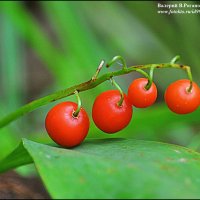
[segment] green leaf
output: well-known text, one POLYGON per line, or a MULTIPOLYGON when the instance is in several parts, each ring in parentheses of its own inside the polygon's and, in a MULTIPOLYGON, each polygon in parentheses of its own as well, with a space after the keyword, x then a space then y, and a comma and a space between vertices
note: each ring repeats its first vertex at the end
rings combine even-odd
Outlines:
MULTIPOLYGON (((14 130, 14 127, 8 127, 8 126, 0 129, 0 160, 4 158, 4 157, 8 155, 8 153, 12 151, 18 144, 21 138, 17 131, 16 132, 16 127, 14 130)), ((7 107, 0 101, 0 116, 7 112, 6 111, 7 107)))
POLYGON ((37 143, 24 139, 19 147, 4 160, 0 164, 0 172, 4 171, 6 168, 10 168, 29 163, 33 160, 37 169, 49 192, 53 198, 144 198, 200 198, 199 186, 200 182, 200 154, 192 150, 182 147, 163 143, 148 141, 144 141, 129 139, 112 139, 88 140, 78 147, 71 149, 65 149, 37 143))
POLYGON ((25 150, 24 146, 24 142, 22 141, 18 147, 4 159, 1 161, 0 166, 0 172, 3 172, 16 167, 27 164, 32 163, 32 160, 30 156, 26 150, 25 150))

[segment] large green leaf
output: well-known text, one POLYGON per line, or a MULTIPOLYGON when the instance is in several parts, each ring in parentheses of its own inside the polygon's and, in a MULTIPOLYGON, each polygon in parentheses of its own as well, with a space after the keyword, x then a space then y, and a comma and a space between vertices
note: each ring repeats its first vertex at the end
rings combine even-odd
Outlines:
POLYGON ((41 144, 24 139, 18 148, 13 152, 4 160, 0 164, 0 172, 5 171, 6 169, 29 163, 33 160, 37 169, 49 192, 53 198, 200 198, 200 192, 199 187, 200 181, 200 154, 187 148, 163 143, 148 141, 139 141, 131 139, 112 139, 88 140, 81 145, 73 149, 64 149, 47 145, 41 144))

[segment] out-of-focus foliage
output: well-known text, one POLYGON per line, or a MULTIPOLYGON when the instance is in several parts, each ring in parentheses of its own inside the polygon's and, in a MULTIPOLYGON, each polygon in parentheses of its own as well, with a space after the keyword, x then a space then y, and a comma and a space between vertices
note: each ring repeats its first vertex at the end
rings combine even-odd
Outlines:
MULTIPOLYGON (((74 84, 83 82, 91 78, 102 58, 107 61, 116 55, 123 55, 129 66, 139 64, 167 62, 177 54, 181 55, 181 62, 191 66, 195 82, 200 83, 199 77, 200 73, 199 44, 200 21, 198 15, 161 15, 157 13, 157 2, 153 1, 104 1, 100 2, 74 1, 42 1, 29 4, 25 2, 0 2, 0 9, 0 92, 1 117, 29 101, 48 94, 54 91, 68 87, 74 84), (47 85, 39 84, 41 75, 43 79, 52 79, 47 85), (36 85, 39 92, 30 94, 31 89, 36 85), (34 69, 39 69, 37 73, 31 74, 34 69), (27 84, 30 76, 32 83, 27 84), (46 69, 45 73, 40 69, 46 69)), ((164 91, 168 84, 179 78, 185 78, 186 74, 181 70, 157 69, 155 73, 155 81, 159 90, 159 105, 144 110, 134 109, 133 120, 127 129, 115 135, 105 135, 98 130, 91 121, 89 137, 128 137, 171 142, 188 146, 189 141, 193 141, 193 136, 199 140, 196 136, 200 131, 198 120, 199 110, 185 117, 172 114, 163 104, 163 97, 164 91)), ((58 102, 55 102, 29 114, 8 127, 0 130, 0 148, 4 148, 0 156, 3 157, 19 140, 22 136, 40 141, 48 140, 44 127, 44 119, 48 110, 58 102)), ((80 94, 83 104, 90 116, 93 101, 97 94, 104 90, 114 88, 108 81, 90 91, 86 91, 80 94)), ((129 83, 139 75, 134 73, 116 79, 126 93, 129 83)), ((120 66, 116 66, 109 70, 119 69, 120 66)), ((73 96, 66 99, 76 101, 73 96)), ((101 73, 105 73, 108 69, 104 68, 101 73)))

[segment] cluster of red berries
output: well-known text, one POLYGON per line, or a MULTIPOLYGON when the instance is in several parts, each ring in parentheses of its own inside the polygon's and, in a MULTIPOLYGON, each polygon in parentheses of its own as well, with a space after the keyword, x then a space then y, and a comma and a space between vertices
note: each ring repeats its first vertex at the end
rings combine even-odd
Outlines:
MULTIPOLYGON (((128 95, 123 94, 123 102, 122 99, 122 95, 119 90, 109 90, 102 93, 96 98, 92 109, 92 117, 94 122, 98 128, 107 133, 114 133, 120 131, 128 125, 132 117, 132 106, 139 108, 144 108, 152 105, 156 101, 157 95, 157 90, 156 86, 153 82, 147 90, 148 79, 144 78, 140 78, 133 81, 130 85, 128 91, 128 95)), ((77 115, 74 114, 78 106, 75 102, 64 102, 55 106, 48 112, 45 123, 46 129, 50 137, 58 144, 65 147, 73 147, 79 145, 84 140, 88 133, 90 123, 89 118, 85 110, 82 107, 77 115)), ((190 80, 179 80, 169 85, 165 93, 165 101, 170 110, 178 114, 185 114, 190 113, 197 109, 200 103, 200 90, 197 84, 193 82, 189 91, 190 84, 190 80)))

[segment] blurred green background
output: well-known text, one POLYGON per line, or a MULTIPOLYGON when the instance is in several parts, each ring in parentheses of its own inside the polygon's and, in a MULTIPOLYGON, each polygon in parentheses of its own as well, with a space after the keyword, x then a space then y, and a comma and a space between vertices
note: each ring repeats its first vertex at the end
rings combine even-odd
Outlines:
MULTIPOLYGON (((115 55, 123 56, 129 66, 141 64, 169 62, 175 55, 181 55, 181 64, 191 65, 194 81, 200 84, 200 61, 199 56, 200 48, 199 43, 200 19, 198 14, 184 15, 164 15, 158 14, 157 1, 95 1, 73 1, 52 1, 22 2, 0 2, 0 113, 1 118, 21 106, 33 100, 54 92, 88 80, 92 77, 99 63, 103 58, 107 63, 115 55)), ((91 126, 88 138, 123 137, 168 142, 191 147, 198 150, 200 141, 199 109, 191 114, 182 116, 174 114, 168 110, 163 101, 164 90, 172 82, 181 78, 186 78, 186 73, 180 70, 172 69, 155 70, 154 82, 158 85, 159 97, 155 105, 147 109, 135 109, 131 123, 125 130, 113 135, 108 135, 97 129, 91 119, 91 126)), ((0 159, 17 145, 22 137, 44 142, 50 141, 44 127, 44 119, 49 109, 59 102, 55 102, 38 109, 0 130, 0 159)), ((91 118, 91 110, 94 99, 100 92, 113 88, 109 81, 93 89, 80 94, 84 106, 91 118)), ((115 78, 125 92, 132 80, 140 76, 137 72, 115 78)), ((76 102, 76 98, 72 96, 59 101, 71 100, 76 102)), ((121 67, 116 65, 111 70, 116 70, 121 67)), ((101 74, 106 73, 107 69, 103 68, 101 74)))

